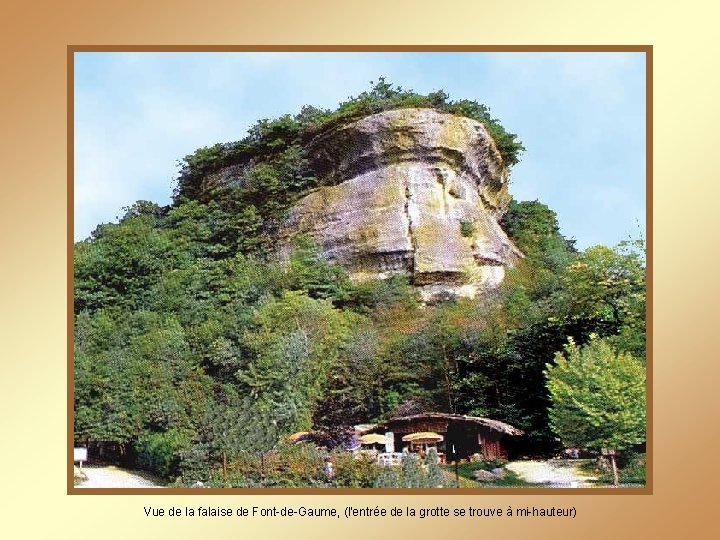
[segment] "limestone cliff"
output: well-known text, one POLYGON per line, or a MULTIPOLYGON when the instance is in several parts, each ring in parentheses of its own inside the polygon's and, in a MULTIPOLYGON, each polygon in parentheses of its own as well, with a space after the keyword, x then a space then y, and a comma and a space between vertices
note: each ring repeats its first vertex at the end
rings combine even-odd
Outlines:
POLYGON ((313 168, 318 173, 322 186, 308 193, 292 209, 282 232, 281 251, 287 253, 293 236, 302 232, 315 239, 325 257, 344 266, 354 280, 388 277, 395 274, 407 275, 426 301, 447 294, 473 298, 479 291, 494 288, 503 280, 505 269, 522 256, 497 223, 510 199, 507 188, 507 174, 500 155, 484 126, 477 121, 427 109, 400 109, 376 114, 325 132, 314 139, 309 148, 313 168))

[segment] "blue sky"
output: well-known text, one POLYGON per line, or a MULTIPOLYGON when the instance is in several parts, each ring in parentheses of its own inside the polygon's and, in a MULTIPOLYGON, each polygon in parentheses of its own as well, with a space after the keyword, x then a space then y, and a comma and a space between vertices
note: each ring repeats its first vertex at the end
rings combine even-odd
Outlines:
POLYGON ((518 134, 527 150, 511 172, 510 192, 518 200, 539 200, 557 212, 563 235, 575 238, 580 249, 597 244, 613 245, 629 237, 645 236, 645 61, 643 53, 202 53, 75 53, 75 240, 85 239, 100 222, 115 221, 125 207, 140 199, 169 204, 178 160, 202 146, 241 139, 256 120, 297 112, 305 103, 328 109, 370 87, 370 81, 384 75, 389 82, 423 93, 442 88, 454 99, 473 99, 486 104, 507 130, 518 134))

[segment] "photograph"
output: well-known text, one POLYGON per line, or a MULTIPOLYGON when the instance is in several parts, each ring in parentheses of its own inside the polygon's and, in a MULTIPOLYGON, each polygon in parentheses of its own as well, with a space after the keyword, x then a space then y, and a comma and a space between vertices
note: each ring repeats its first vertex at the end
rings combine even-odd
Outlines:
POLYGON ((430 490, 448 494, 574 488, 581 492, 644 493, 651 474, 649 351, 648 291, 652 249, 649 196, 649 47, 548 50, 320 50, 72 50, 69 87, 72 215, 68 216, 71 283, 68 436, 73 453, 71 492, 159 488, 164 493, 284 492, 430 490))

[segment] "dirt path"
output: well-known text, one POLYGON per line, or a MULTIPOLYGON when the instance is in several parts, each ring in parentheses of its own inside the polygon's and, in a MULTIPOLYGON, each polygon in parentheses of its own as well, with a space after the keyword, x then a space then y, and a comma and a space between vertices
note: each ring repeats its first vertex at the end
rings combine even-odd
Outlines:
POLYGON ((113 466, 105 466, 103 467, 83 467, 82 471, 84 472, 88 479, 76 487, 80 488, 158 488, 162 486, 148 478, 137 473, 132 472, 113 466))
POLYGON ((593 485, 591 482, 598 479, 584 474, 579 468, 579 464, 571 461, 561 461, 551 460, 549 461, 517 461, 506 464, 506 468, 514 472, 522 479, 527 482, 548 487, 589 487, 593 485))

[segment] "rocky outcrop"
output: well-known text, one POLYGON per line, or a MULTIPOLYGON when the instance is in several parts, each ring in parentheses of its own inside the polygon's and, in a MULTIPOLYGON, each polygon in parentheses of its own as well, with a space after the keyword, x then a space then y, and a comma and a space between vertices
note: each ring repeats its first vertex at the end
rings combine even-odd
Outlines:
POLYGON ((314 238, 325 257, 344 266, 354 280, 388 277, 395 274, 408 275, 427 301, 446 295, 473 297, 481 291, 496 287, 503 279, 506 268, 522 256, 498 225, 509 201, 506 169, 491 137, 481 123, 430 109, 401 109, 376 114, 326 132, 315 138, 309 148, 313 167, 318 173, 322 186, 309 193, 293 207, 282 234, 282 251, 287 253, 293 236, 302 232, 314 238))

